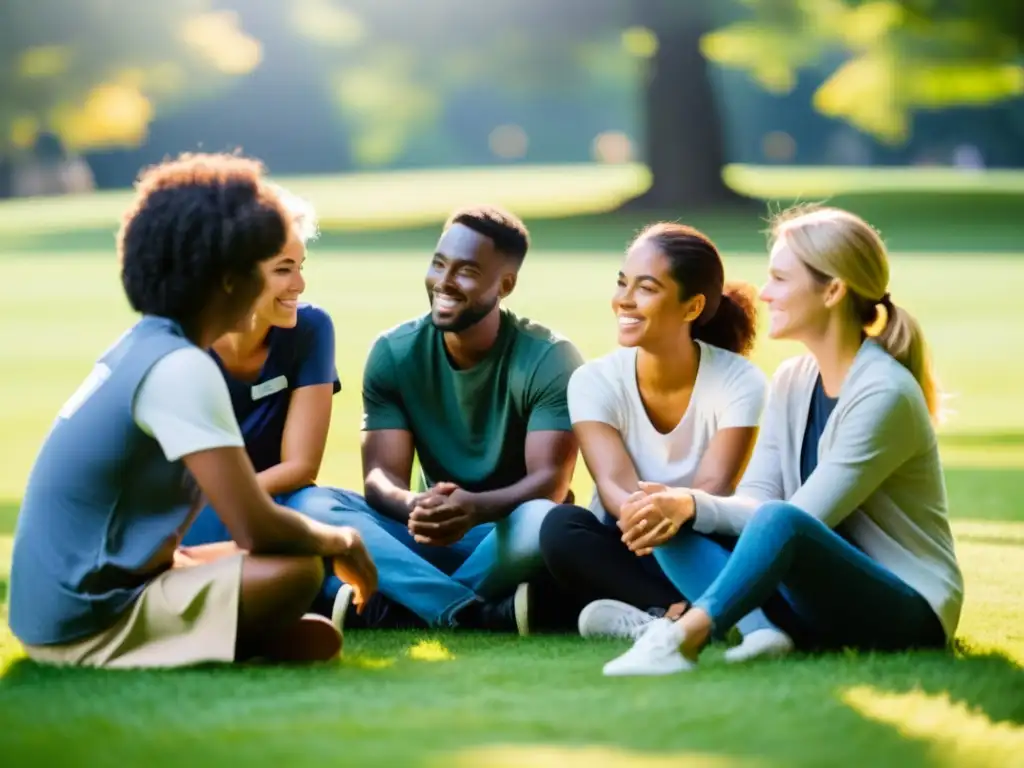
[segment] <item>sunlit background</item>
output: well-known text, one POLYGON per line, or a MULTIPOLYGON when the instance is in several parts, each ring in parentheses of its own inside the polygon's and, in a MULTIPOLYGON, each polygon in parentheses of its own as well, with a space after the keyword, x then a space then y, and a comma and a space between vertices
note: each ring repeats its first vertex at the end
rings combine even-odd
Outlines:
MULTIPOLYGON (((27 664, 4 626, 0 638, 0 752, 12 765, 225 763, 235 759, 250 765, 835 765, 1013 765, 1024 751, 1024 391, 1024 56, 1024 10, 1017 0, 84 0, 0 0, 0 604, 6 595, 11 537, 29 468, 54 414, 106 346, 133 320, 118 281, 112 238, 139 168, 183 151, 239 151, 262 159, 273 177, 315 204, 322 233, 309 252, 307 296, 333 314, 343 391, 337 395, 321 483, 359 489, 360 376, 374 335, 425 310, 422 278, 442 220, 454 207, 479 202, 502 203, 526 219, 534 244, 509 307, 569 336, 589 359, 615 345, 608 300, 621 250, 638 227, 657 219, 683 220, 705 229, 723 249, 730 279, 763 280, 765 217, 793 201, 827 200, 862 214, 881 230, 892 250, 892 296, 922 319, 953 411, 939 432, 955 532, 969 590, 956 654, 795 660, 743 670, 705 670, 691 678, 610 685, 598 675, 613 646, 559 638, 354 636, 339 670, 203 672, 178 676, 104 676, 44 672, 27 664)), ((761 339, 753 358, 769 374, 795 347, 761 339)), ((581 461, 573 485, 584 499, 592 484, 581 461)))

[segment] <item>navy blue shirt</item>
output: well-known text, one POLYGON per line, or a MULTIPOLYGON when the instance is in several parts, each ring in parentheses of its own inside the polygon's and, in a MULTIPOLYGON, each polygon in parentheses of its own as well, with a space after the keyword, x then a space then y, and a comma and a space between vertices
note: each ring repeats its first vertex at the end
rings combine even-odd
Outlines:
POLYGON ((812 395, 809 410, 807 425, 802 442, 800 467, 801 471, 801 482, 805 484, 817 465, 818 459, 818 445, 828 419, 834 409, 838 399, 828 397, 824 390, 820 374, 816 381, 812 395))
POLYGON ((271 327, 267 337, 268 355, 257 378, 248 381, 237 379, 228 372, 215 352, 209 351, 220 368, 228 385, 233 409, 243 435, 247 451, 257 473, 280 463, 283 433, 292 391, 307 386, 331 383, 336 394, 341 388, 335 361, 335 337, 332 319, 326 311, 312 304, 303 303, 298 306, 296 325, 291 328, 271 327))

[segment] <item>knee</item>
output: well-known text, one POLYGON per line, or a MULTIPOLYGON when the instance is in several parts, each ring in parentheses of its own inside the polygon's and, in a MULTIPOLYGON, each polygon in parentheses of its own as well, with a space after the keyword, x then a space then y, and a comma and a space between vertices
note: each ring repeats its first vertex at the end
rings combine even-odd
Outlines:
POLYGON ((546 499, 540 499, 526 502, 517 507, 511 515, 512 522, 518 528, 532 530, 536 533, 540 530, 551 511, 556 508, 556 503, 546 499))
POLYGON ((786 501, 771 501, 765 503, 758 508, 748 528, 753 527, 763 530, 769 529, 774 530, 783 530, 792 532, 798 530, 803 523, 807 522, 810 518, 803 510, 786 501))
POLYGON ((280 577, 297 599, 305 604, 311 603, 321 589, 325 576, 325 567, 323 558, 316 556, 296 556, 283 559, 281 567, 282 571, 280 577))
POLYGON ((362 497, 354 493, 337 489, 321 487, 310 487, 295 493, 286 500, 285 505, 318 522, 333 525, 350 525, 354 516, 358 517, 360 513, 371 513, 371 509, 362 497))
POLYGON ((547 512, 540 528, 540 546, 541 552, 545 559, 560 557, 566 549, 571 549, 571 532, 580 526, 585 515, 593 516, 589 511, 571 504, 556 505, 547 512))
POLYGON ((329 489, 315 486, 305 488, 292 494, 283 500, 283 505, 319 521, 323 521, 334 513, 337 503, 333 493, 329 489))

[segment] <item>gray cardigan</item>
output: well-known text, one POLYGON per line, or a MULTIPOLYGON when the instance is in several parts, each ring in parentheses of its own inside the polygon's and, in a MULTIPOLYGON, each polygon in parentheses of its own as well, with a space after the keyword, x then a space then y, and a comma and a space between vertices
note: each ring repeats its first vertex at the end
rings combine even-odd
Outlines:
POLYGON ((720 497, 696 490, 695 531, 738 535, 763 502, 785 499, 833 528, 845 520, 844 530, 863 551, 921 594, 935 610, 949 639, 956 633, 963 600, 963 584, 948 520, 946 490, 936 437, 920 387, 908 370, 871 339, 862 345, 841 388, 838 400, 819 441, 819 463, 805 485, 801 485, 800 454, 812 393, 820 370, 810 354, 784 362, 775 374, 753 456, 734 496, 720 497))

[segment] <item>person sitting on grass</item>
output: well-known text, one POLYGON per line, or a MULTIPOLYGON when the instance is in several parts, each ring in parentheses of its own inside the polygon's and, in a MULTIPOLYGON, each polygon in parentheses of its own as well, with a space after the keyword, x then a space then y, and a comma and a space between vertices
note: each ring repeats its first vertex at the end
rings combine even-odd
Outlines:
POLYGON ((539 549, 539 529, 550 509, 567 498, 578 450, 569 419, 565 388, 583 358, 569 341, 501 307, 501 301, 512 292, 530 241, 524 224, 508 212, 485 206, 456 211, 446 223, 425 277, 431 312, 381 334, 372 345, 363 375, 363 464, 366 499, 344 492, 331 499, 318 492, 291 502, 317 519, 342 519, 360 530, 380 568, 381 595, 370 624, 380 627, 397 625, 390 609, 407 605, 426 625, 529 633, 529 578, 543 567, 539 549), (422 470, 418 485, 412 482, 414 453, 422 470))
MULTIPOLYGON (((717 495, 732 495, 753 449, 767 390, 766 376, 747 358, 756 338, 756 289, 748 284, 726 284, 722 258, 709 237, 683 224, 661 223, 643 230, 629 247, 612 300, 620 348, 577 369, 569 384, 568 398, 570 413, 585 461, 596 485, 589 509, 571 505, 559 506, 548 515, 541 529, 541 549, 547 568, 562 592, 586 606, 578 615, 578 631, 585 637, 601 635, 636 639, 656 616, 678 614, 686 599, 651 556, 638 556, 624 545, 619 525, 647 502, 644 490, 652 483, 698 488, 717 495)), ((744 635, 773 627, 759 609, 737 622, 744 635)), ((722 548, 703 539, 691 555, 712 565, 725 557, 722 548)))
MULTIPOLYGON (((266 287, 255 303, 251 321, 214 342, 209 351, 228 384, 233 410, 261 487, 279 503, 329 525, 346 525, 352 516, 333 509, 336 497, 359 496, 347 490, 316 486, 328 438, 333 396, 342 389, 336 366, 334 324, 329 314, 322 308, 299 300, 307 285, 302 273, 308 244, 318 233, 316 211, 308 202, 279 187, 275 187, 293 222, 284 250, 260 265, 266 287)), ((355 591, 329 569, 322 589, 309 610, 330 617, 340 634, 347 622, 366 625, 385 612, 380 601, 387 601, 390 582, 379 585, 385 589, 354 603, 355 591)), ((231 541, 231 534, 213 508, 208 505, 201 511, 183 538, 184 547, 231 541)), ((414 615, 396 605, 389 610, 392 625, 417 626, 414 615)), ((387 566, 390 549, 379 547, 380 533, 370 528, 366 547, 380 551, 387 566)))
MULTIPOLYGON (((296 510, 295 492, 314 486, 319 474, 330 425, 333 396, 341 390, 335 359, 335 332, 331 316, 320 307, 299 300, 307 285, 302 273, 308 244, 318 233, 315 209, 306 201, 275 185, 276 191, 290 217, 289 235, 282 251, 259 265, 265 288, 255 303, 251 318, 237 329, 216 340, 208 351, 226 380, 232 406, 259 484, 278 503, 296 510)), ((231 541, 230 531, 212 506, 204 507, 183 538, 182 545, 189 547, 231 541)), ((324 589, 310 609, 330 616, 340 632, 354 596, 353 589, 342 590, 333 572, 328 572, 324 589)), ((320 519, 322 523, 338 524, 336 520, 320 519)))
MULTIPOLYGON (((815 649, 846 648, 890 651, 943 647, 956 632, 963 599, 963 582, 949 525, 945 484, 933 422, 939 414, 940 396, 921 329, 913 317, 889 298, 889 262, 882 238, 862 219, 838 208, 795 208, 773 222, 769 278, 760 296, 769 307, 771 338, 799 340, 811 353, 783 363, 773 378, 763 424, 750 464, 734 496, 724 497, 693 488, 650 487, 645 501, 623 523, 624 541, 637 554, 652 552, 668 577, 693 603, 679 620, 657 619, 629 650, 603 667, 605 675, 657 675, 691 669, 712 634, 762 606, 802 646, 815 649), (714 534, 739 538, 717 568, 699 555, 714 534)), ((794 645, 755 634, 744 639, 753 658, 762 646, 778 655, 794 645)))
POLYGON ((225 380, 206 350, 217 339, 251 322, 254 302, 265 285, 261 265, 283 253, 292 231, 291 217, 257 161, 233 155, 186 155, 145 170, 118 237, 122 282, 130 306, 143 316, 104 353, 81 386, 62 407, 34 463, 16 527, 10 579, 9 623, 31 659, 46 663, 107 667, 168 667, 243 660, 316 661, 337 657, 342 638, 328 620, 305 614, 324 581, 324 558, 330 559, 365 600, 376 589, 376 569, 355 529, 320 524, 275 503, 260 483, 246 453, 225 380), (178 545, 206 496, 232 536, 232 543, 182 549, 178 545))

